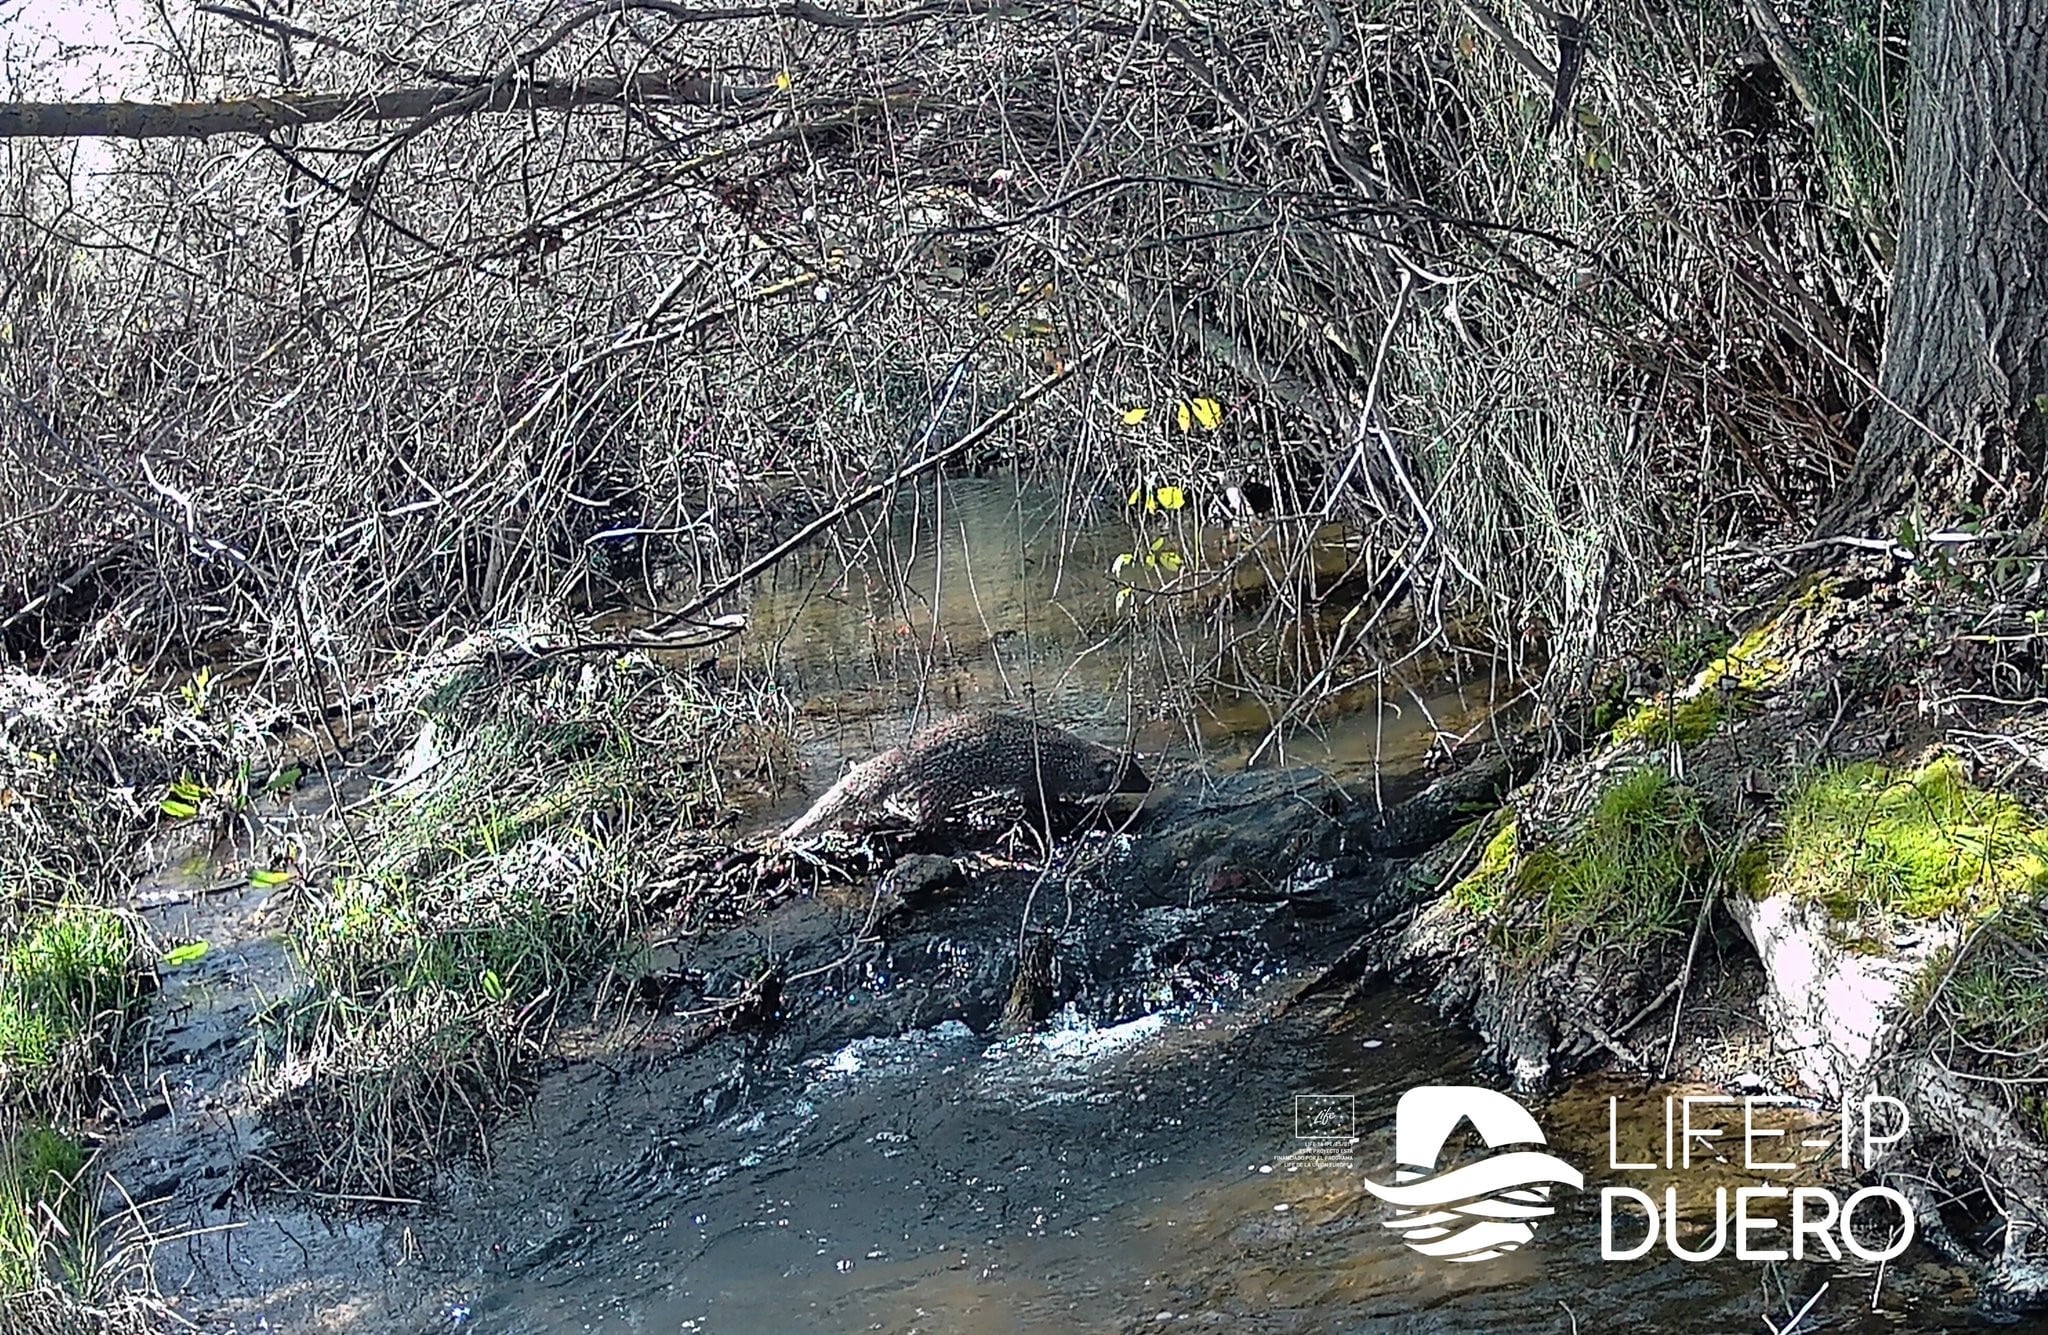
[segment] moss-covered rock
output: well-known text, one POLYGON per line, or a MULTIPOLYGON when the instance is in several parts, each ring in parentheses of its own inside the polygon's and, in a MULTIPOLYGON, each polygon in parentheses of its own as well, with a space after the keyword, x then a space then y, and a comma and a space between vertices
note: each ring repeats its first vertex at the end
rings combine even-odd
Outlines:
POLYGON ((2012 798, 1971 785, 1956 757, 1938 754, 1914 770, 1896 770, 1871 762, 1828 767, 1805 781, 1786 803, 1783 834, 1770 846, 1768 872, 1752 883, 1752 893, 1788 894, 1825 905, 1837 920, 1885 930, 1903 920, 1929 920, 1952 915, 1976 917, 2048 890, 2048 825, 2012 798))

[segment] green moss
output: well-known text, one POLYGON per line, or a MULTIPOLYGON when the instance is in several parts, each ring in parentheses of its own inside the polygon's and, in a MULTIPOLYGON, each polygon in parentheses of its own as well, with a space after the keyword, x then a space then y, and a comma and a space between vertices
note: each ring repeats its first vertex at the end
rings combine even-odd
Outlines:
POLYGON ((1501 890, 1509 883, 1509 875, 1514 869, 1517 853, 1517 829, 1514 817, 1507 814, 1501 826, 1488 841, 1474 870, 1455 884, 1449 892, 1453 902, 1467 911, 1479 914, 1490 914, 1499 908, 1502 902, 1501 890))
POLYGON ((1645 766, 1627 773, 1607 788, 1573 834, 1560 844, 1529 849, 1512 822, 1494 836, 1474 871, 1452 888, 1453 901, 1467 910, 1495 917, 1501 929, 1496 940, 1508 959, 1526 964, 1573 940, 1597 947, 1637 942, 1674 927, 1706 857, 1697 797, 1656 766, 1645 766))
POLYGON ((1767 652, 1777 627, 1775 622, 1768 622, 1742 635, 1725 653, 1708 664, 1701 672, 1697 688, 1702 691, 1730 688, 1753 693, 1773 685, 1786 671, 1786 663, 1767 652))
POLYGON ((1784 830, 1774 852, 1768 890, 1824 904, 1838 920, 1929 919, 1951 915, 1975 917, 2048 890, 2048 827, 2013 799, 1971 786, 1955 758, 1944 756, 1904 775, 1869 762, 1826 769, 1809 780, 1788 802, 1784 830))
POLYGON ((1787 606, 1805 611, 1817 610, 1835 599, 1840 589, 1840 580, 1828 576, 1814 575, 1803 578, 1787 606))
POLYGON ((127 917, 92 906, 64 905, 35 914, 0 956, 0 1089, 46 1107, 57 1092, 49 1086, 53 1077, 62 1085, 100 1065, 142 996, 144 980, 138 937, 127 917))
POLYGON ((80 1183, 88 1157, 77 1143, 48 1127, 36 1125, 24 1129, 0 1145, 0 1303, 30 1293, 52 1268, 75 1270, 85 1235, 87 1204, 80 1183))
POLYGON ((1736 854, 1733 863, 1733 884, 1754 901, 1766 898, 1771 893, 1774 864, 1771 848, 1760 842, 1751 842, 1743 845, 1736 854))
POLYGON ((1694 745, 1712 735, 1732 713, 1746 708, 1750 697, 1774 684, 1785 672, 1785 663, 1768 653, 1775 622, 1751 630, 1709 661, 1684 689, 1660 695, 1640 706, 1614 729, 1613 741, 1618 744, 1632 743, 1694 745))
POLYGON ((1675 701, 1668 697, 1661 697, 1645 703, 1615 728, 1613 737, 1616 744, 1642 740, 1654 744, 1675 743, 1688 746, 1703 740, 1714 732, 1727 712, 1727 700, 1716 691, 1702 691, 1675 701))

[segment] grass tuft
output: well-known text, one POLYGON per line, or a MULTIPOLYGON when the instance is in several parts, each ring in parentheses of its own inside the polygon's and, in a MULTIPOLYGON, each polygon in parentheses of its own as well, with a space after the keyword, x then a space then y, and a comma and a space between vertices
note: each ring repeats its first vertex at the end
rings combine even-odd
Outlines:
POLYGON ((90 905, 66 904, 33 913, 0 954, 0 1096, 12 1105, 50 1112, 69 1109, 107 1068, 153 977, 139 926, 130 915, 90 905))
POLYGON ((1914 1005, 1924 1018, 1920 1033, 1945 1064, 1980 1080, 2004 1082, 2007 1097, 2044 1137, 2048 1137, 2048 1037, 2048 914, 2037 900, 2015 900, 1991 913, 1954 947, 1939 952, 1922 974, 1914 1005))
POLYGON ((0 1144, 0 1303, 17 1301, 38 1290, 47 1276, 80 1269, 77 1242, 85 1235, 85 1205, 79 1185, 88 1159, 81 1146, 45 1125, 31 1125, 0 1144))
POLYGON ((1526 966, 1573 942, 1593 948, 1630 944, 1673 929, 1708 857, 1697 797, 1657 766, 1631 770, 1603 792, 1576 831, 1560 844, 1529 848, 1512 820, 1491 839, 1474 871, 1451 889, 1454 903, 1495 920, 1508 958, 1526 966))
POLYGON ((254 1078, 275 1140, 267 1159, 285 1185, 378 1201, 412 1198, 452 1159, 480 1147, 493 1122, 523 1094, 527 1071, 569 1002, 605 973, 633 941, 640 888, 660 850, 678 833, 718 819, 731 778, 753 779, 775 767, 781 735, 758 700, 750 711, 693 675, 636 659, 607 666, 568 666, 511 680, 467 671, 432 689, 423 708, 433 737, 418 774, 369 810, 355 856, 301 906, 289 935, 307 984, 272 1015, 254 1078))

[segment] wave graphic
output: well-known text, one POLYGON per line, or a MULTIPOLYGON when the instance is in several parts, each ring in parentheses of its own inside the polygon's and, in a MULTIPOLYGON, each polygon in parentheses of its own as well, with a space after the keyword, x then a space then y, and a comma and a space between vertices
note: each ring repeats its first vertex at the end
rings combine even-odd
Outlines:
POLYGON ((1533 1221, 1555 1213, 1549 1199, 1550 1183, 1582 1187, 1580 1171, 1555 1156, 1531 1150, 1499 1154, 1440 1174, 1419 1177, 1415 1170, 1399 1169, 1395 1185, 1364 1182, 1369 1192, 1399 1207, 1385 1222, 1409 1247, 1422 1255, 1459 1262, 1483 1261, 1517 1249, 1534 1237, 1533 1221))
MULTIPOLYGON (((1582 1188, 1583 1176, 1575 1167, 1551 1154, 1535 1151, 1515 1151, 1495 1155, 1461 1167, 1415 1180, 1413 1170, 1397 1170, 1397 1183, 1387 1186, 1367 1180, 1364 1185, 1378 1198, 1396 1206, 1412 1208, 1450 1204, 1507 1194, 1511 1189, 1553 1183, 1582 1188)), ((1523 1217, 1509 1213, 1501 1217, 1523 1217)), ((1540 1213, 1551 1213, 1547 1206, 1540 1213)))

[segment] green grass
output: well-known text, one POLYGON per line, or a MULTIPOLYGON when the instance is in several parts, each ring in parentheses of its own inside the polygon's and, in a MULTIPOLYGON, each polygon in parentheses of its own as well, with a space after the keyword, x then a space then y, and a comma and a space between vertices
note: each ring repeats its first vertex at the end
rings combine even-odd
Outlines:
POLYGON ((1894 920, 1979 916, 2048 890, 2048 826, 2014 799, 1970 785, 1957 759, 1942 755, 1915 771, 1897 772, 1870 762, 1821 770, 1794 793, 1787 806, 1784 831, 1772 850, 1772 866, 1760 884, 1765 893, 1784 893, 1825 905, 1836 920, 1881 925, 1894 920))
POLYGON ((1451 889, 1455 904, 1493 920, 1509 958, 1527 965, 1571 941, 1595 948, 1638 942, 1676 928, 1683 907, 1698 883, 1707 856, 1697 798, 1659 767, 1645 766, 1628 772, 1605 789, 1578 827, 1560 843, 1530 849, 1514 820, 1502 825, 1483 850, 1478 867, 1451 889))
POLYGON ((0 954, 0 1094, 41 1109, 60 1107, 79 1092, 82 1082, 104 1072, 125 1026, 143 996, 148 975, 138 931, 130 918, 107 909, 82 905, 64 905, 34 913, 0 954))
POLYGON ((52 1272, 80 1270, 80 1248, 85 1245, 87 1205, 80 1184, 88 1158, 82 1148, 68 1138, 44 1125, 31 1125, 0 1143, 0 1304, 16 1300, 35 1291, 52 1272))
POLYGON ((2037 901, 2013 901, 1980 922, 1957 947, 1939 951, 1923 971, 1911 1007, 1925 1017, 1920 1030, 1933 1041, 1942 1060, 1973 1075, 2008 1081, 2021 1110, 2045 1139, 2048 1134, 2048 1036, 2048 916, 2037 901))
POLYGON ((1879 249, 1889 260, 1898 223, 1898 147, 1903 141, 1911 71, 1908 48, 1913 9, 1911 0, 1820 0, 1811 16, 1807 57, 1810 82, 1824 113, 1817 137, 1829 198, 1849 226, 1872 233, 1879 249))
POLYGON ((568 1004, 604 975, 633 943, 641 891, 673 834, 717 817, 725 775, 749 777, 774 764, 771 743, 782 735, 760 708, 743 711, 687 673, 632 659, 609 665, 568 665, 521 678, 461 671, 428 695, 422 710, 437 728, 437 763, 372 806, 352 856, 328 883, 312 887, 288 934, 307 984, 269 1017, 254 1079, 275 1137, 270 1158, 290 1184, 352 1195, 401 1198, 425 1190, 440 1163, 473 1147, 524 1086, 524 1072, 568 1004))

